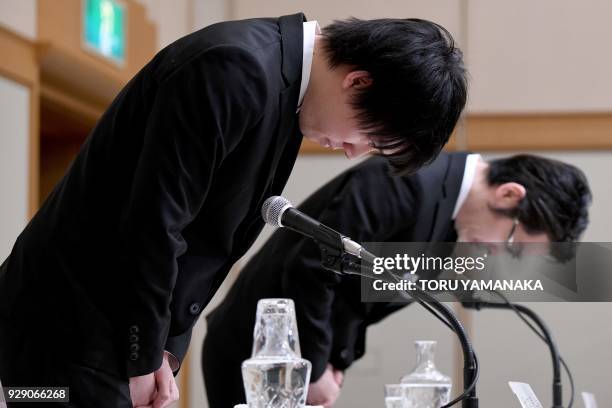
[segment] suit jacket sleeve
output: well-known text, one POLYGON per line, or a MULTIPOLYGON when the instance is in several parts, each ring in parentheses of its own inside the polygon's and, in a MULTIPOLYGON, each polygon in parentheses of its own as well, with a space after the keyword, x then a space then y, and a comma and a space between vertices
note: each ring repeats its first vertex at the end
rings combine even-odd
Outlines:
MULTIPOLYGON (((431 165, 406 179, 406 194, 413 196, 413 217, 424 217, 419 228, 405 224, 405 217, 396 218, 397 222, 403 224, 406 229, 395 236, 379 239, 379 241, 390 241, 405 240, 405 236, 420 237, 429 236, 428 240, 454 241, 456 238, 450 217, 458 196, 465 165, 466 153, 455 153, 449 155, 443 154, 431 165), (437 200, 437 196, 442 193, 442 187, 445 191, 446 200, 437 200), (438 215, 431 219, 427 215, 432 209, 438 215), (446 226, 448 230, 436 228, 446 226), (427 233, 427 227, 431 228, 431 232, 427 233)), ((336 292, 336 299, 333 305, 332 322, 334 338, 330 361, 336 368, 345 369, 365 354, 366 332, 368 326, 377 322, 412 302, 395 301, 390 303, 377 302, 369 303, 360 302, 360 291, 359 282, 343 279, 336 292)))
MULTIPOLYGON (((302 238, 290 253, 281 255, 286 257, 283 276, 283 291, 295 301, 302 355, 313 363, 311 381, 316 381, 323 373, 330 358, 332 346, 332 306, 336 290, 341 280, 347 278, 322 269, 319 248, 309 238, 302 238)), ((346 181, 318 218, 321 222, 359 242, 383 240, 397 229, 399 216, 410 219, 412 201, 410 195, 401 196, 405 190, 399 187, 398 180, 390 177, 386 166, 368 166, 347 177, 346 181)))
POLYGON ((120 239, 123 246, 124 259, 121 267, 125 269, 129 309, 125 314, 123 339, 126 373, 128 377, 151 373, 160 367, 171 320, 169 306, 178 271, 177 259, 187 248, 181 232, 195 217, 205 201, 216 172, 225 157, 232 151, 249 128, 259 120, 266 102, 266 92, 263 69, 249 53, 236 47, 220 46, 192 57, 178 67, 172 67, 159 83, 152 109, 148 119, 141 152, 134 173, 132 187, 124 209, 120 239))

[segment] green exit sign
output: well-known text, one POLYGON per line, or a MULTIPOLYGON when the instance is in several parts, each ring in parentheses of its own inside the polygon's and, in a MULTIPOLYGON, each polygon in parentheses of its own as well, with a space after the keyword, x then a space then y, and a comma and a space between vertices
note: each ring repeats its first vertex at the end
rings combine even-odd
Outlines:
POLYGON ((122 66, 125 62, 126 42, 126 10, 124 5, 116 0, 82 0, 83 14, 83 39, 86 48, 99 54, 122 66))

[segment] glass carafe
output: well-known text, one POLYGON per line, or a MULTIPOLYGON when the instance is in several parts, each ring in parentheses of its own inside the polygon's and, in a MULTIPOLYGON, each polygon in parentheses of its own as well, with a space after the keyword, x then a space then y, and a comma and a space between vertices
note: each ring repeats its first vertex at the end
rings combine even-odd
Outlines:
POLYGON ((242 363, 242 372, 248 408, 296 408, 305 406, 311 369, 311 363, 301 357, 300 352, 294 304, 291 299, 262 299, 258 301, 252 353, 252 357, 242 363))
POLYGON ((451 378, 438 371, 434 362, 435 352, 437 341, 415 341, 415 345, 417 356, 416 366, 413 371, 402 377, 400 381, 404 389, 404 397, 409 408, 438 408, 449 402, 452 385, 451 378))

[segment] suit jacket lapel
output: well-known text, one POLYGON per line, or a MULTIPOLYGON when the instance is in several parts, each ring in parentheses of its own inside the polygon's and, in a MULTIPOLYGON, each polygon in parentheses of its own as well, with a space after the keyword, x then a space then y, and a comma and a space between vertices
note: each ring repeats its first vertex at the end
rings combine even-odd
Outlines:
POLYGON ((444 241, 453 225, 452 221, 450 222, 462 183, 467 153, 453 154, 448 156, 449 160, 442 187, 440 198, 436 205, 436 208, 432 222, 432 227, 429 241, 444 241))
MULTIPOLYGON (((302 138, 297 126, 297 116, 296 112, 301 82, 303 49, 303 22, 307 20, 302 13, 279 17, 279 27, 281 34, 282 61, 281 70, 283 79, 286 87, 279 95, 279 126, 277 134, 277 141, 271 165, 276 169, 283 154, 287 151, 296 154, 302 138)), ((289 175, 279 177, 278 171, 271 171, 269 175, 268 186, 283 184, 283 187, 289 175)))
POLYGON ((293 84, 297 78, 299 88, 299 82, 301 79, 301 74, 303 51, 303 22, 307 21, 303 13, 297 13, 297 14, 280 17, 278 23, 281 35, 282 63, 281 70, 283 78, 287 86, 293 84))
POLYGON ((259 189, 261 194, 252 209, 251 222, 246 229, 248 237, 252 232, 262 221, 259 212, 263 201, 273 194, 280 194, 288 178, 301 142, 301 135, 299 131, 291 132, 297 128, 297 116, 296 112, 300 89, 303 51, 303 22, 306 18, 302 13, 280 17, 278 23, 281 36, 281 46, 282 56, 281 69, 282 77, 285 87, 278 96, 279 110, 279 122, 271 153, 267 156, 270 160, 263 165, 268 169, 266 179, 259 181, 263 183, 259 189))

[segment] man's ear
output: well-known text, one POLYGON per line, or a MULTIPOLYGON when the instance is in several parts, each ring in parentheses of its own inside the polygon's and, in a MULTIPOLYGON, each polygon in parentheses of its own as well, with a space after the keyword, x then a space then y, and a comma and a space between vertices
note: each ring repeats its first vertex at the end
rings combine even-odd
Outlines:
POLYGON ((347 89, 352 88, 355 90, 362 90, 370 86, 373 81, 368 71, 362 70, 357 70, 355 71, 350 71, 344 78, 342 85, 343 89, 347 89))
POLYGON ((495 189, 494 200, 495 200, 494 207, 501 209, 510 209, 515 208, 518 204, 526 195, 526 190, 524 186, 518 183, 514 182, 509 182, 498 185, 495 189))

